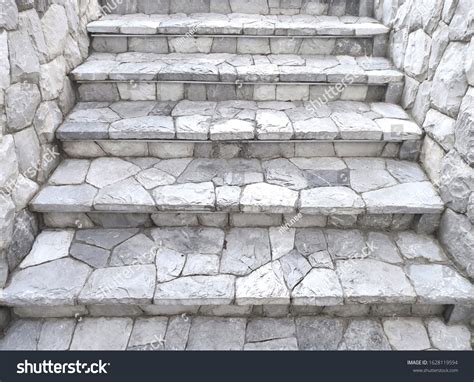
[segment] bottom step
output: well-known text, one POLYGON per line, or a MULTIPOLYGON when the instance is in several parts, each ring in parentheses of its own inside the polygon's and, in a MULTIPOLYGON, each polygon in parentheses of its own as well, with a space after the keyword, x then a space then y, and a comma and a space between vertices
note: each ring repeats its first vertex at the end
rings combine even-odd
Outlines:
POLYGON ((368 305, 375 312, 387 312, 394 308, 396 315, 426 315, 444 305, 474 305, 474 286, 457 271, 442 249, 433 238, 408 232, 391 233, 328 229, 234 228, 228 230, 192 227, 114 230, 43 231, 37 239, 31 252, 12 274, 6 287, 0 291, 0 304, 13 307, 18 315, 34 317, 73 317, 77 314, 98 316, 169 315, 184 313, 201 313, 215 315, 249 315, 258 313, 270 315, 294 313, 299 314, 309 313, 313 314, 337 312, 347 316, 368 314, 368 305))
POLYGON ((438 318, 344 319, 313 317, 281 318, 223 318, 175 316, 170 318, 166 317, 138 318, 88 318, 76 320, 72 319, 18 320, 11 325, 4 338, 0 339, 0 350, 197 350, 410 350, 414 351, 431 350, 471 350, 471 331, 464 325, 446 325, 438 318))

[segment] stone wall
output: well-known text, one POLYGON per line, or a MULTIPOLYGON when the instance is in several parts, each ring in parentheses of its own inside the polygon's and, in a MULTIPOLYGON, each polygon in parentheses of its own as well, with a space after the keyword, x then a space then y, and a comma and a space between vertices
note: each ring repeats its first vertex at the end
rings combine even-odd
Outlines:
POLYGON ((420 159, 433 183, 439 187, 442 197, 448 208, 442 217, 439 232, 439 238, 460 268, 474 279, 474 93, 474 44, 472 37, 474 30, 474 10, 471 0, 376 0, 375 9, 375 16, 388 26, 393 28, 390 38, 390 54, 396 66, 405 73, 406 84, 402 99, 402 106, 411 112, 414 119, 423 126, 426 133, 420 159))
POLYGON ((60 159, 54 134, 64 117, 75 104, 75 88, 66 75, 87 57, 89 52, 89 40, 86 30, 87 23, 100 15, 98 0, 0 0, 0 209, 0 288, 4 285, 9 273, 29 251, 38 231, 37 218, 27 210, 27 204, 60 159))

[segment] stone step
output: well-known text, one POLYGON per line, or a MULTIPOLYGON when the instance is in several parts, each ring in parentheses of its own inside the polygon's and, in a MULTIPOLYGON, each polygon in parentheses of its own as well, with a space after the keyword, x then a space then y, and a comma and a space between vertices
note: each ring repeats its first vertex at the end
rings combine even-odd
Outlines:
POLYGON ((315 54, 365 56, 385 56, 389 29, 372 18, 303 15, 291 16, 234 14, 225 15, 209 13, 188 15, 181 14, 165 15, 109 15, 88 25, 88 30, 92 35, 92 45, 95 51, 115 53, 132 52, 165 53, 223 53, 256 54, 315 54))
POLYGON ((11 275, 6 287, 0 290, 0 304, 14 308, 15 314, 25 317, 73 317, 77 315, 107 316, 120 315, 170 315, 182 313, 216 315, 259 315, 316 314, 355 316, 378 315, 441 315, 444 305, 466 306, 474 303, 474 286, 458 272, 435 239, 409 231, 394 233, 371 231, 320 229, 290 229, 236 228, 228 230, 197 227, 112 230, 46 230, 39 235, 31 251, 11 275))
POLYGON ((321 316, 306 316, 275 318, 248 318, 237 316, 223 317, 183 316, 168 316, 149 317, 93 317, 81 319, 19 319, 13 322, 6 333, 5 337, 0 339, 0 350, 60 351, 73 350, 90 351, 111 350, 115 351, 126 350, 160 351, 209 350, 289 351, 294 350, 308 351, 361 350, 371 351, 390 350, 411 351, 434 350, 450 351, 457 350, 472 350, 470 326, 461 324, 447 325, 438 317, 417 318, 413 317, 368 318, 340 318, 321 316))
POLYGON ((142 158, 111 158, 104 157, 91 160, 80 160, 72 159, 64 161, 29 205, 36 212, 70 213, 91 212, 145 213, 170 212, 235 212, 250 213, 326 215, 405 214, 440 214, 444 208, 443 202, 419 165, 412 162, 378 158, 299 158, 266 160, 250 159, 219 159, 185 158, 170 160, 162 160, 150 157, 142 158))
MULTIPOLYGON (((291 143, 329 143, 332 149, 335 142, 358 144, 361 149, 365 143, 374 144, 382 148, 389 144, 385 155, 399 156, 401 143, 406 142, 406 147, 418 144, 422 137, 422 130, 400 106, 384 103, 370 103, 343 101, 329 102, 325 104, 314 102, 272 102, 238 101, 202 102, 185 100, 178 102, 136 101, 126 101, 111 103, 79 103, 56 132, 57 138, 63 142, 84 143, 81 150, 81 144, 63 146, 67 154, 70 152, 72 157, 83 157, 94 156, 95 152, 90 150, 91 143, 100 149, 102 141, 106 150, 118 156, 131 156, 131 151, 135 150, 135 155, 142 156, 154 151, 152 144, 150 148, 147 143, 196 143, 194 151, 205 151, 211 142, 236 143, 254 143, 280 144, 284 142, 291 143)), ((371 152, 371 146, 367 146, 367 155, 371 152)), ((323 155, 321 149, 316 155, 323 155)))
POLYGON ((236 13, 270 15, 295 15, 299 14, 320 15, 330 15, 341 16, 345 15, 360 16, 372 16, 374 12, 374 0, 339 0, 335 1, 309 0, 258 0, 254 1, 230 0, 141 0, 126 1, 104 0, 103 13, 122 14, 133 14, 137 13, 152 14, 171 14, 182 13, 186 14, 201 13, 216 13, 223 14, 236 13))
POLYGON ((218 53, 206 54, 183 54, 179 53, 163 54, 129 52, 116 54, 108 53, 93 53, 87 61, 72 71, 72 78, 79 82, 79 93, 82 101, 150 100, 175 101, 183 99, 204 101, 241 99, 262 101, 269 100, 287 101, 316 99, 321 98, 328 100, 383 101, 397 103, 403 90, 403 74, 396 69, 388 59, 380 57, 364 57, 309 55, 243 55, 218 53))

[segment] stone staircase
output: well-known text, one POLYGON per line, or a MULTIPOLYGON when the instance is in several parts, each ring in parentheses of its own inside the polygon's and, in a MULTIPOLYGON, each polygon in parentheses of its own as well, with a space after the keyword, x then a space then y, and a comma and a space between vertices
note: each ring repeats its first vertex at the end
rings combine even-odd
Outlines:
POLYGON ((30 204, 30 208, 42 215, 44 228, 29 255, 24 259, 0 294, 0 303, 13 308, 15 315, 31 318, 94 316, 167 316, 185 314, 212 316, 252 316, 411 317, 448 316, 453 309, 474 304, 474 285, 458 271, 435 237, 444 204, 417 160, 424 132, 399 105, 404 76, 385 58, 389 29, 372 18, 372 1, 242 1, 160 1, 134 0, 108 6, 113 13, 89 24, 93 50, 88 60, 71 72, 81 99, 57 132, 65 158, 30 204))

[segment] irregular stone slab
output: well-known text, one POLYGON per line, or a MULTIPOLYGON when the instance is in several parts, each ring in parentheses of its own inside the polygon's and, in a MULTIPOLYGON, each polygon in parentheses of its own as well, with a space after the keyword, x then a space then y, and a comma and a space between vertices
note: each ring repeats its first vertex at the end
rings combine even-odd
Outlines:
POLYGON ((235 277, 228 275, 218 275, 216 276, 194 276, 182 277, 175 280, 164 283, 159 283, 157 286, 154 299, 154 304, 161 305, 223 305, 230 304, 234 298, 235 291, 234 289, 235 277))
POLYGON ((187 346, 186 350, 219 350, 223 351, 236 350, 242 350, 244 345, 246 320, 242 318, 217 318, 195 317, 192 322, 187 346))
POLYGON ((150 318, 138 318, 135 322, 127 348, 129 350, 142 350, 147 351, 164 350, 165 346, 165 336, 168 322, 168 318, 164 317, 152 317, 150 318))
POLYGON ((71 345, 70 350, 89 350, 93 351, 120 350, 125 350, 133 327, 133 320, 130 318, 86 318, 78 324, 75 331, 71 345))
POLYGON ((212 124, 210 128, 210 136, 211 140, 221 141, 222 140, 245 140, 254 139, 255 133, 255 126, 254 122, 239 120, 241 119, 230 119, 228 120, 222 120, 212 124))
POLYGON ((280 263, 282 267, 283 274, 288 288, 292 289, 308 274, 312 267, 306 258, 300 254, 297 250, 295 250, 280 258, 280 263))
POLYGON ((38 343, 37 350, 42 351, 68 351, 76 325, 76 321, 72 319, 54 319, 45 321, 42 327, 40 337, 38 343))
POLYGON ((394 177, 401 183, 420 182, 427 181, 428 179, 426 175, 422 169, 418 164, 406 161, 390 160, 385 161, 387 165, 387 169, 391 174, 394 177))
POLYGON ((161 248, 168 248, 184 254, 198 253, 203 254, 220 254, 224 244, 224 232, 222 229, 212 228, 200 228, 187 227, 185 228, 165 228, 153 229, 151 232, 152 236, 161 248))
POLYGON ((242 212, 258 213, 262 212, 281 213, 290 213, 295 211, 298 193, 283 187, 264 183, 260 183, 247 186, 244 188, 240 202, 242 212))
POLYGON ((281 305, 288 304, 290 300, 290 293, 285 283, 281 265, 277 262, 272 262, 258 269, 247 276, 238 278, 236 282, 236 304, 241 305, 281 305))
POLYGON ((110 255, 110 251, 104 249, 89 245, 80 243, 74 243, 70 249, 70 255, 76 259, 84 262, 94 268, 102 268, 106 266, 110 255))
POLYGON ((232 228, 226 236, 226 246, 223 252, 221 261, 220 272, 225 273, 229 273, 237 275, 246 275, 271 261, 270 243, 267 229, 253 228, 232 228))
POLYGON ((249 320, 247 325, 246 338, 246 342, 259 342, 294 337, 296 334, 296 330, 294 320, 289 318, 281 318, 277 319, 271 318, 256 318, 249 320))
POLYGON ((20 269, 21 269, 37 265, 54 260, 67 257, 69 253, 69 249, 74 236, 74 231, 43 231, 37 238, 30 253, 20 265, 20 269))
POLYGON ((388 234, 376 232, 369 232, 368 237, 367 244, 368 254, 370 258, 392 264, 400 264, 404 262, 398 251, 397 247, 388 234))
POLYGON ((97 193, 97 189, 89 185, 79 185, 75 186, 47 186, 40 191, 30 204, 34 211, 41 212, 87 212, 92 209, 93 201, 97 193))
POLYGON ((345 300, 350 302, 366 304, 375 303, 413 303, 416 299, 416 294, 407 277, 401 268, 397 266, 370 259, 362 260, 349 260, 337 262, 336 271, 341 281, 344 292, 345 300))
POLYGON ((472 350, 471 343, 471 334, 467 327, 459 325, 455 325, 449 326, 443 323, 439 318, 428 320, 427 327, 432 342, 435 347, 440 350, 451 351, 472 350))
POLYGON ((296 229, 295 245, 298 252, 307 257, 311 256, 313 254, 327 249, 327 241, 322 229, 307 228, 302 229, 296 229))
POLYGON ((152 192, 159 210, 169 211, 173 210, 194 211, 211 211, 215 209, 215 192, 213 184, 209 182, 204 183, 191 183, 159 187, 152 192))
POLYGON ((171 139, 175 138, 175 129, 172 117, 158 116, 147 116, 145 117, 141 117, 125 119, 112 123, 109 129, 109 135, 111 139, 171 139))
POLYGON ((282 111, 263 110, 259 110, 256 115, 257 131, 257 139, 262 140, 285 139, 291 139, 293 136, 293 128, 291 123, 287 115, 282 111))
POLYGON ((427 304, 443 304, 472 303, 474 294, 474 286, 466 279, 450 267, 445 265, 430 264, 428 265, 410 265, 407 272, 408 276, 412 282, 418 296, 419 302, 427 304))
POLYGON ((339 319, 325 318, 302 317, 296 319, 296 327, 300 350, 311 351, 316 350, 320 351, 333 350, 337 350, 339 344, 342 338, 344 331, 344 325, 343 321, 339 319))
POLYGON ((388 171, 384 170, 368 170, 360 171, 356 170, 350 172, 350 182, 351 186, 355 191, 360 193, 379 189, 386 187, 392 186, 397 184, 397 181, 392 177, 388 171))
POLYGON ((194 275, 215 275, 219 273, 220 256, 216 255, 190 254, 187 257, 186 264, 182 272, 183 276, 194 275))
POLYGON ((296 230, 292 228, 286 230, 282 230, 276 227, 269 227, 269 235, 270 239, 272 256, 272 260, 276 260, 292 251, 295 245, 295 236, 296 230))
POLYGON ((93 161, 92 162, 86 179, 88 183, 98 188, 102 188, 126 179, 136 174, 140 171, 139 167, 131 163, 119 158, 100 158, 93 161))
POLYGON ((156 212, 155 202, 149 193, 134 179, 126 179, 126 180, 104 187, 98 193, 94 200, 94 209, 101 211, 121 211, 138 213, 139 212, 156 212))
POLYGON ((139 183, 145 187, 145 189, 149 190, 155 188, 159 186, 170 185, 176 182, 176 178, 163 171, 156 168, 151 168, 143 171, 139 173, 136 177, 139 183))
POLYGON ((185 350, 187 342, 191 324, 191 320, 186 317, 171 317, 169 321, 166 333, 165 342, 165 349, 178 351, 179 350, 185 350))
POLYGON ((417 318, 396 318, 394 319, 388 319, 383 322, 384 330, 390 343, 395 350, 410 351, 417 351, 428 350, 431 346, 426 329, 421 319, 417 318))
POLYGON ((403 256, 409 260, 414 260, 423 259, 431 262, 444 261, 448 261, 448 260, 443 250, 436 242, 433 238, 427 236, 417 235, 412 232, 403 232, 398 234, 396 242, 403 256))
POLYGON ((117 245, 127 240, 138 233, 138 229, 90 229, 88 230, 80 230, 76 231, 75 240, 83 242, 91 245, 110 250, 117 245))
POLYGON ((178 277, 181 273, 183 269, 186 259, 186 255, 182 253, 166 248, 160 248, 156 255, 157 281, 159 283, 170 281, 178 277))
POLYGON ((37 350, 37 344, 39 340, 42 326, 42 322, 37 320, 19 320, 14 322, 9 328, 8 331, 4 337, 0 339, 0 350, 17 351, 33 351, 37 350))
POLYGON ((351 350, 355 351, 360 350, 372 350, 374 351, 391 350, 391 348, 380 323, 379 323, 374 320, 362 320, 358 321, 351 321, 345 332, 341 345, 339 347, 340 350, 351 350))
POLYGON ((328 250, 334 259, 357 259, 366 258, 369 253, 369 248, 361 232, 357 230, 334 230, 330 229, 325 231, 328 245, 328 250))
POLYGON ((41 306, 70 305, 74 305, 75 301, 86 281, 91 271, 90 267, 78 261, 66 258, 27 268, 16 273, 11 276, 10 284, 4 289, 0 291, 0 302, 8 306, 34 305, 41 306))
POLYGON ((329 118, 312 118, 305 120, 294 122, 293 126, 295 134, 295 139, 306 139, 327 140, 331 140, 336 139, 339 135, 339 130, 335 123, 329 118))
POLYGON ((265 180, 269 183, 289 188, 293 190, 300 190, 308 187, 308 182, 302 171, 292 163, 286 159, 277 159, 262 163, 265 173, 265 180))
POLYGON ((199 140, 207 140, 209 133, 211 118, 204 116, 197 115, 195 116, 188 116, 178 117, 176 120, 176 131, 178 139, 199 140))
POLYGON ((78 185, 82 184, 85 180, 90 164, 90 162, 86 160, 65 160, 61 162, 61 163, 49 179, 49 183, 53 185, 78 185))
POLYGON ((153 241, 143 234, 139 234, 119 245, 113 250, 110 260, 110 266, 142 265, 147 264, 153 264, 155 260, 155 256, 159 246, 153 241))
POLYGON ((239 211, 239 205, 241 193, 241 188, 236 186, 224 186, 216 188, 216 201, 218 210, 231 211, 239 211))
POLYGON ((413 183, 406 183, 384 188, 379 190, 363 193, 362 197, 367 207, 367 212, 372 214, 391 213, 400 214, 404 213, 409 214, 436 213, 442 211, 444 204, 431 183, 427 182, 417 182, 413 183))
POLYGON ((359 214, 363 212, 365 205, 360 196, 358 195, 351 189, 346 187, 321 187, 308 190, 302 190, 300 198, 300 211, 303 213, 312 214, 333 215, 331 214, 346 215, 359 214))
POLYGON ((114 267, 95 270, 90 277, 79 296, 80 303, 93 305, 118 304, 149 304, 153 297, 155 287, 156 273, 155 265, 131 265, 133 266, 114 267))
POLYGON ((303 280, 303 281, 296 286, 292 292, 292 300, 294 305, 313 305, 317 306, 338 305, 343 305, 343 292, 338 277, 334 271, 327 269, 317 268, 310 271, 303 280))

